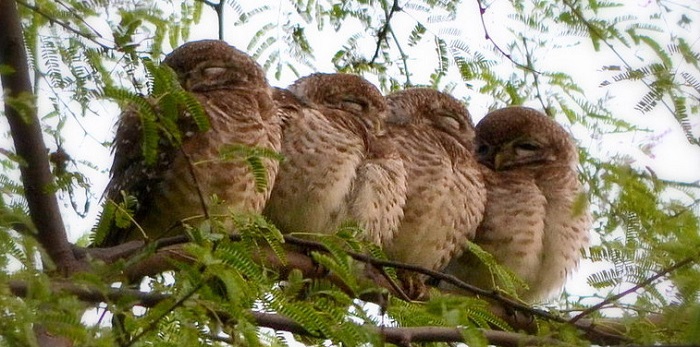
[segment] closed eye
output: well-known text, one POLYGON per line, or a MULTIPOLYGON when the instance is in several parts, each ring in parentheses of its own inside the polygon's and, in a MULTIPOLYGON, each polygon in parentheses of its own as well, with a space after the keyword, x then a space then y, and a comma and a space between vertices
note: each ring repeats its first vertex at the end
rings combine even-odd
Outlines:
POLYGON ((461 126, 460 122, 451 115, 438 115, 438 120, 437 120, 439 124, 442 128, 450 129, 459 130, 461 126))
POLYGON ((202 75, 205 77, 211 77, 220 75, 226 72, 228 68, 220 67, 207 67, 202 70, 202 75))
POLYGON ((529 142, 522 142, 524 143, 520 143, 515 146, 518 149, 528 151, 536 151, 540 149, 542 147, 538 144, 529 142))
POLYGON ((352 99, 346 98, 348 99, 343 99, 341 102, 341 107, 345 110, 350 112, 354 112, 360 114, 366 112, 368 109, 368 104, 362 100, 352 99))

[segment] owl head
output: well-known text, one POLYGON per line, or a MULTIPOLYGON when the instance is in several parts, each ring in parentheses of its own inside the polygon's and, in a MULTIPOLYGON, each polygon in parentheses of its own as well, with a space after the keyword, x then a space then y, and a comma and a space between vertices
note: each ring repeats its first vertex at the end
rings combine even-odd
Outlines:
POLYGON ((533 109, 525 107, 508 107, 488 113, 476 126, 476 151, 479 162, 495 171, 512 170, 524 167, 545 167, 555 165, 564 165, 575 166, 577 162, 577 152, 570 135, 557 123, 542 113, 533 109))
POLYGON ((304 101, 310 103, 344 111, 361 118, 373 128, 380 127, 386 116, 386 102, 380 91, 370 82, 358 75, 338 73, 316 73, 299 79, 289 87, 290 91, 304 101))
POLYGON ((470 115, 465 105, 450 95, 430 88, 412 88, 390 94, 387 98, 387 103, 389 107, 388 123, 400 125, 426 125, 448 135, 458 141, 465 148, 471 150, 473 146, 474 128, 470 115))
POLYGON ((257 87, 267 85, 267 81, 263 70, 250 56, 220 40, 202 40, 185 43, 166 56, 163 63, 173 69, 177 74, 181 84, 187 91, 198 92, 221 89, 233 89, 251 87, 257 87))

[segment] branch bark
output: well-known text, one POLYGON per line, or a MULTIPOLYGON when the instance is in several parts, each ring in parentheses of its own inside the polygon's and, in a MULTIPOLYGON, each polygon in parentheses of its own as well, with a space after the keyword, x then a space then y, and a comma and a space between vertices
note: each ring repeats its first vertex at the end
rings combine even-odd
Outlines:
MULTIPOLYGON (((464 342, 463 329, 452 327, 427 326, 419 327, 367 327, 382 336, 386 342, 402 346, 407 346, 413 343, 440 342, 464 342)), ((51 289, 55 292, 67 292, 75 295, 85 302, 96 303, 108 301, 117 301, 127 297, 136 301, 139 306, 152 307, 165 300, 171 299, 170 295, 146 292, 130 289, 121 289, 109 288, 107 292, 66 283, 64 284, 54 284, 51 289)), ((518 333, 479 329, 484 335, 490 344, 501 346, 512 347, 526 345, 563 345, 564 343, 553 338, 539 337, 518 333)), ((314 337, 321 337, 306 330, 303 326, 288 318, 277 314, 255 311, 249 312, 258 326, 286 331, 296 334, 314 337)), ((9 288, 13 294, 22 297, 26 296, 29 290, 28 285, 20 281, 12 281, 9 288)), ((214 312, 220 320, 228 324, 235 324, 235 318, 226 312, 219 311, 214 312)))
MULTIPOLYGON (((425 274, 441 280, 449 280, 458 287, 473 291, 475 295, 487 299, 491 304, 491 312, 509 324, 513 329, 533 333, 537 331, 537 324, 533 317, 538 316, 548 321, 566 324, 570 324, 583 333, 589 341, 602 345, 619 344, 629 342, 624 333, 627 329, 622 325, 606 320, 593 321, 589 319, 571 322, 566 317, 553 314, 521 303, 492 291, 488 291, 471 286, 447 275, 408 264, 373 258, 361 253, 347 252, 354 259, 374 266, 392 267, 425 274)), ((175 269, 175 262, 194 261, 181 246, 188 241, 186 236, 182 235, 155 241, 157 252, 145 257, 137 251, 140 241, 103 249, 91 249, 79 250, 98 258, 104 255, 109 255, 104 260, 109 263, 127 256, 138 257, 140 261, 136 261, 123 272, 131 280, 175 269), (112 250, 122 250, 118 252, 112 250)), ((328 252, 323 244, 315 241, 298 238, 285 234, 285 243, 300 247, 299 251, 287 249, 284 262, 270 249, 261 249, 255 260, 269 268, 274 269, 280 274, 280 278, 285 278, 292 269, 299 269, 305 278, 327 278, 349 295, 357 296, 341 279, 321 268, 308 255, 309 250, 328 252)), ((374 273, 367 267, 362 275, 379 287, 385 288, 394 295, 398 295, 387 279, 374 273)), ((377 292, 360 297, 361 300, 381 304, 387 300, 377 292)), ((230 235, 231 241, 238 241, 240 235, 230 235)))
POLYGON ((64 226, 60 213, 56 197, 52 190, 53 179, 48 160, 48 152, 43 139, 30 80, 26 52, 22 35, 22 29, 15 1, 11 0, 0 0, 0 28, 4 29, 0 37, 0 65, 10 66, 15 72, 2 74, 0 78, 5 95, 5 114, 9 123, 16 152, 23 161, 20 165, 21 177, 32 221, 37 229, 37 238, 59 270, 64 274, 71 274, 81 269, 80 263, 75 258, 68 243, 64 226), (17 107, 18 102, 25 102, 22 108, 17 107))

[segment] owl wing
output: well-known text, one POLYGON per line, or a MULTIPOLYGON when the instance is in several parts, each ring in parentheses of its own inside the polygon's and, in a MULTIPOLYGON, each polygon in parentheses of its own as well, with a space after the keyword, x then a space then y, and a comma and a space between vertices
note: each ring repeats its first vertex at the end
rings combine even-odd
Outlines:
POLYGON ((350 198, 348 215, 349 219, 360 222, 366 233, 366 240, 378 245, 388 244, 394 237, 398 229, 400 222, 404 215, 403 211, 406 201, 406 196, 408 184, 406 169, 393 144, 387 137, 383 136, 370 139, 368 155, 358 169, 350 198))
POLYGON ((283 136, 282 153, 285 158, 280 167, 280 172, 264 213, 285 232, 300 232, 327 233, 335 231, 345 213, 345 204, 347 195, 355 175, 356 168, 361 159, 364 145, 364 140, 358 138, 347 128, 338 122, 343 117, 336 114, 341 111, 307 103, 286 91, 278 90, 275 94, 275 99, 286 114, 283 118, 283 136))
MULTIPOLYGON (((586 248, 589 242, 589 231, 592 221, 591 215, 585 200, 584 191, 579 183, 577 173, 568 166, 562 166, 551 169, 542 176, 549 179, 543 192, 554 191, 558 194, 548 194, 547 200, 546 216, 544 226, 545 239, 544 244, 544 256, 538 278, 532 286, 529 295, 536 299, 545 299, 561 289, 569 276, 577 268, 581 255, 581 249, 586 248)), ((541 187, 543 182, 538 182, 541 187)))
POLYGON ((114 246, 124 242, 135 226, 132 222, 140 220, 152 202, 152 192, 163 178, 163 173, 168 169, 175 155, 176 149, 163 135, 158 139, 158 150, 155 163, 151 164, 147 163, 143 154, 143 128, 140 116, 136 110, 129 108, 120 115, 112 150, 114 154, 113 164, 110 173, 110 179, 103 194, 106 204, 113 204, 123 206, 116 209, 127 208, 132 218, 131 222, 124 221, 118 224, 113 220, 104 222, 109 223, 108 230, 104 237, 96 239, 96 245, 102 247, 114 246), (124 204, 127 196, 135 197, 136 205, 124 204))
MULTIPOLYGON (((497 262, 510 270, 529 285, 536 285, 542 264, 544 241, 544 234, 547 200, 532 180, 518 175, 491 172, 488 168, 482 167, 487 189, 487 202, 483 220, 478 227, 473 242, 492 255, 497 262)), ((468 251, 459 257, 452 259, 444 271, 455 276, 468 283, 485 289, 498 287, 502 284, 496 283, 498 277, 474 254, 468 251)), ((455 289, 442 282, 441 287, 455 289)))

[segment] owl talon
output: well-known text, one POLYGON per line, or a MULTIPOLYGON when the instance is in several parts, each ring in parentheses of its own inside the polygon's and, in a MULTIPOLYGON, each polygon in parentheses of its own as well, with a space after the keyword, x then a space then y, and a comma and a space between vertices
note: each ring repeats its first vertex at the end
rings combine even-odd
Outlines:
POLYGON ((404 272, 399 274, 399 278, 401 278, 403 290, 403 292, 406 298, 412 301, 426 301, 429 297, 428 293, 429 291, 428 287, 421 278, 421 276, 415 273, 408 273, 404 272))

